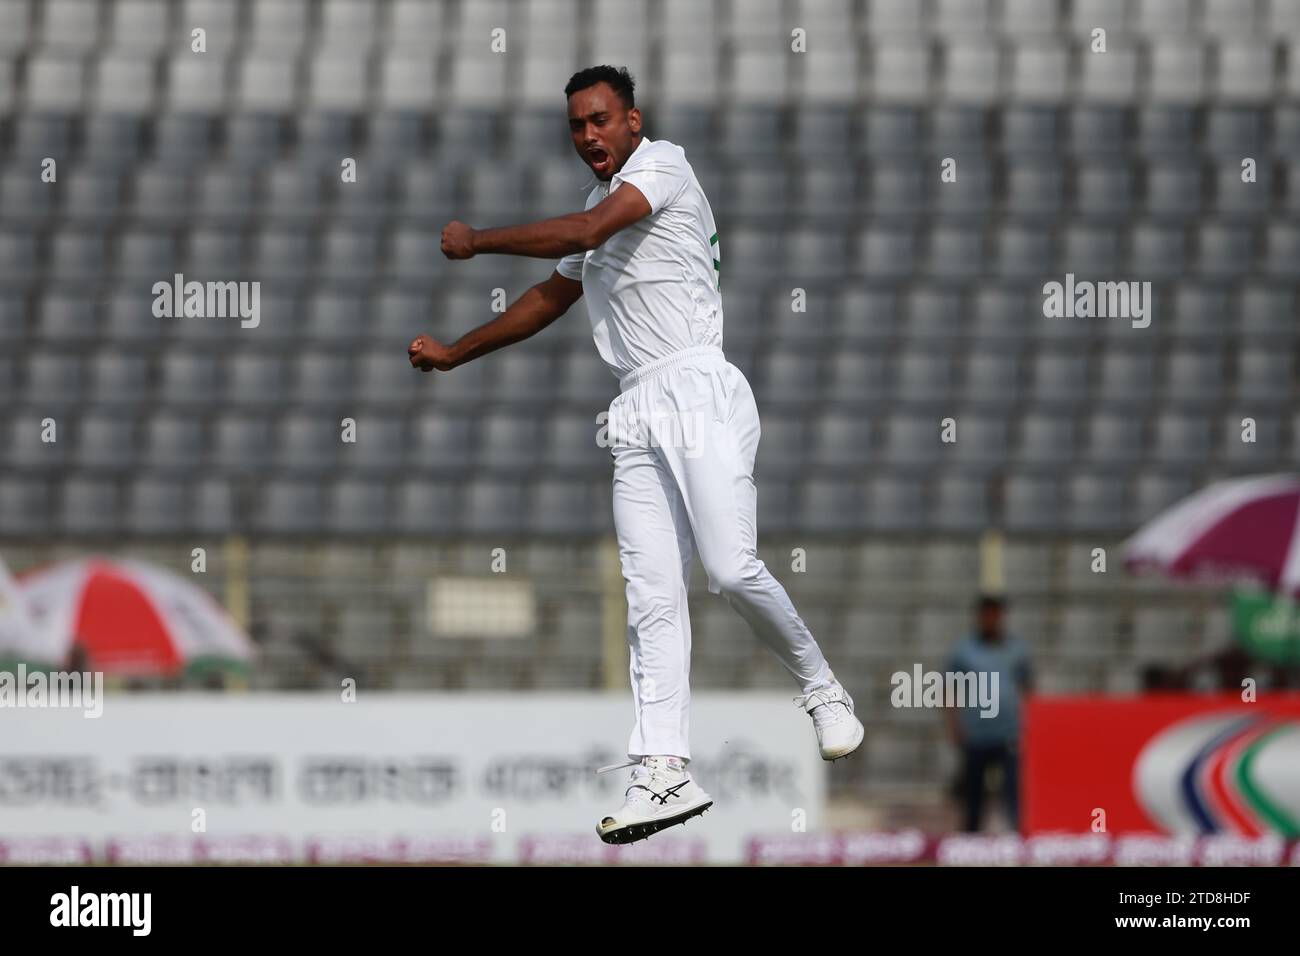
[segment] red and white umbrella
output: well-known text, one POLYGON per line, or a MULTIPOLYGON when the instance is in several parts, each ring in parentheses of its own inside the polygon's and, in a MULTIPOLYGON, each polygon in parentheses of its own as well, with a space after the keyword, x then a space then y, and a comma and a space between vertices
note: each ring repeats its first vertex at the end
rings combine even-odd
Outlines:
POLYGON ((1283 594, 1300 595, 1300 475, 1271 475, 1221 481, 1195 493, 1154 518, 1124 543, 1125 565, 1135 570, 1157 569, 1173 577, 1217 581, 1248 578, 1283 594))
POLYGON ((31 661, 66 662, 75 643, 80 645, 94 670, 133 675, 171 675, 202 659, 246 664, 255 656, 252 642, 225 609, 201 587, 166 569, 134 561, 92 557, 37 569, 19 577, 16 588, 22 595, 31 624, 27 645, 0 649, 31 661))

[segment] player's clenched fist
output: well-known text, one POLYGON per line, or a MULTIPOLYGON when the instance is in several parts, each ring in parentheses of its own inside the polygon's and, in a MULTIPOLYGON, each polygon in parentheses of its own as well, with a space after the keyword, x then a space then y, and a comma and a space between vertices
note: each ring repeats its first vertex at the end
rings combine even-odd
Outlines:
POLYGON ((436 369, 442 371, 447 371, 454 367, 448 349, 431 337, 426 335, 420 335, 408 346, 408 355, 412 366, 426 372, 436 369))
POLYGON ((472 243, 474 230, 466 224, 459 221, 453 221, 443 228, 441 239, 441 250, 447 258, 455 260, 470 259, 474 254, 472 243))

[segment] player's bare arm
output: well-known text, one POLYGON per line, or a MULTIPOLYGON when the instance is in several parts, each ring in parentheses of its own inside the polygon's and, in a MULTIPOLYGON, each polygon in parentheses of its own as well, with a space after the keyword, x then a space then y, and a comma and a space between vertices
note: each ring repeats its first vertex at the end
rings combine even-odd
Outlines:
POLYGON ((597 248, 612 235, 651 214, 651 206, 642 193, 632 185, 626 183, 589 210, 528 224, 484 229, 474 229, 459 221, 450 222, 442 232, 442 252, 451 260, 467 259, 478 254, 502 254, 554 259, 597 248))
POLYGON ((423 371, 447 371, 496 350, 531 337, 565 314, 583 293, 582 283, 553 272, 548 279, 531 287, 501 315, 466 334, 450 345, 445 345, 428 335, 420 335, 408 346, 408 355, 412 366, 423 371))

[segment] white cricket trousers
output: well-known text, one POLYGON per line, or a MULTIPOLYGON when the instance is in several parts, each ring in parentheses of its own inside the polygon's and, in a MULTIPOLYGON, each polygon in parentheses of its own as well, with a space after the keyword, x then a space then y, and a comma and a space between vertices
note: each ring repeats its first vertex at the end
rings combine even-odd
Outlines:
POLYGON ((609 407, 608 434, 614 462, 613 509, 627 599, 631 683, 636 717, 627 756, 668 755, 690 759, 689 728, 691 630, 687 597, 693 554, 698 550, 712 593, 720 593, 772 650, 806 693, 832 682, 828 663, 785 591, 757 556, 756 493, 753 470, 761 428, 752 391, 743 374, 714 346, 696 346, 647 365, 622 378, 621 393, 609 407))

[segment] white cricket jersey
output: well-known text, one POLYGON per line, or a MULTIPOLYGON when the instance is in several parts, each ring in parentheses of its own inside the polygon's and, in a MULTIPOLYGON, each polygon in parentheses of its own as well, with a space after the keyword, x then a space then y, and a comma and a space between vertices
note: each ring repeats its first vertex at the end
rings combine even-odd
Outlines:
POLYGON ((586 208, 591 209, 625 181, 635 186, 649 202, 652 214, 611 236, 597 249, 564 257, 555 270, 568 278, 581 281, 597 349, 614 374, 620 378, 641 367, 693 346, 723 346, 723 315, 720 292, 720 247, 711 207, 681 147, 668 141, 644 139, 609 183, 598 183, 588 196, 586 208))

